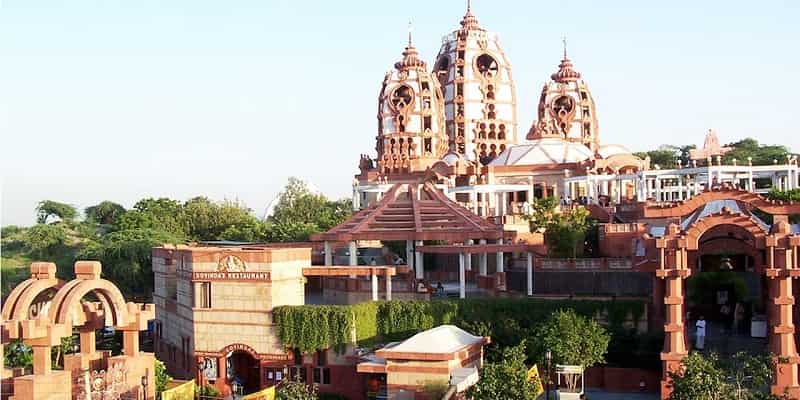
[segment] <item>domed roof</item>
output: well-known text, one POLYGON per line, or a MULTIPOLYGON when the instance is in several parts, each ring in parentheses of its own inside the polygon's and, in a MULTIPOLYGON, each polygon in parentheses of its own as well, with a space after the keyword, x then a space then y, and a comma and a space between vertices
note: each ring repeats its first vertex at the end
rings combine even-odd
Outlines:
POLYGON ((573 163, 579 163, 584 161, 593 157, 592 151, 588 147, 578 143, 571 142, 558 138, 541 138, 525 144, 512 146, 498 156, 490 165, 539 165, 573 163))
POLYGON ((454 166, 457 162, 462 161, 462 159, 460 155, 455 152, 451 150, 451 151, 446 154, 442 159, 448 166, 454 166))
POLYGON ((624 154, 631 154, 630 150, 623 146, 618 144, 605 144, 607 145, 602 145, 598 148, 597 153, 603 158, 608 158, 615 155, 624 154))

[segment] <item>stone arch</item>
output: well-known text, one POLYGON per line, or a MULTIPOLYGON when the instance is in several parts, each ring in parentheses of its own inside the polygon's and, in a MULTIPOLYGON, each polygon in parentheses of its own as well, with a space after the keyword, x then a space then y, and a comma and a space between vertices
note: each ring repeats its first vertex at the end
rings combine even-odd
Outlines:
POLYGON ((11 291, 2 308, 2 314, 3 320, 21 320, 28 319, 27 312, 33 301, 41 294, 52 290, 56 290, 63 286, 63 282, 55 277, 56 267, 54 263, 46 262, 34 262, 30 266, 31 277, 18 285, 11 291))
POLYGON ((86 294, 92 293, 96 294, 105 308, 107 313, 110 313, 114 326, 120 328, 125 326, 130 322, 128 316, 127 306, 123 296, 117 287, 107 280, 101 279, 83 280, 77 279, 70 282, 59 291, 53 301, 50 312, 50 321, 57 324, 62 324, 73 323, 72 310, 86 294))
POLYGON ((695 251, 699 249, 699 242, 704 233, 715 227, 722 225, 730 225, 735 226, 745 231, 753 237, 755 247, 762 250, 765 246, 765 240, 768 232, 751 217, 743 214, 726 212, 716 213, 700 219, 694 223, 685 231, 685 235, 687 243, 686 250, 695 251))
POLYGON ((759 209, 769 214, 780 215, 800 214, 800 203, 796 202, 792 202, 774 201, 766 199, 758 194, 743 190, 723 188, 718 190, 706 191, 687 200, 675 203, 665 206, 661 204, 655 205, 649 205, 644 208, 644 218, 658 218, 681 217, 689 214, 698 208, 708 203, 719 200, 735 200, 750 207, 759 209))

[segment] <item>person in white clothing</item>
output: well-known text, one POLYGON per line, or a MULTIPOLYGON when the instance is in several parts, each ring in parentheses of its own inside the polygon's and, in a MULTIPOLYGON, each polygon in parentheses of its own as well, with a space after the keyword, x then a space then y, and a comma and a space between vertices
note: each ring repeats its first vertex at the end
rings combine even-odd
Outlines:
POLYGON ((695 348, 698 350, 704 350, 704 345, 706 333, 706 322, 701 314, 695 325, 696 327, 696 333, 695 348))

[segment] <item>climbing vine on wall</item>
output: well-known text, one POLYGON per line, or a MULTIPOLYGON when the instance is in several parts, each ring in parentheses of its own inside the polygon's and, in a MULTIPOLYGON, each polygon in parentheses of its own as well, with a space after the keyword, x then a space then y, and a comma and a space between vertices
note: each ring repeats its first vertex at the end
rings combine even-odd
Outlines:
POLYGON ((279 339, 288 347, 298 348, 306 353, 321 349, 332 348, 340 352, 355 341, 358 346, 368 347, 382 341, 402 340, 416 333, 443 324, 455 324, 475 334, 492 336, 495 343, 501 347, 515 345, 532 334, 533 330, 557 310, 570 309, 581 315, 602 321, 612 332, 632 329, 625 322, 632 322, 635 327, 644 315, 645 306, 643 300, 614 300, 610 301, 588 300, 496 299, 367 302, 355 305, 339 306, 288 306, 276 307, 273 311, 273 317, 278 329, 279 339))

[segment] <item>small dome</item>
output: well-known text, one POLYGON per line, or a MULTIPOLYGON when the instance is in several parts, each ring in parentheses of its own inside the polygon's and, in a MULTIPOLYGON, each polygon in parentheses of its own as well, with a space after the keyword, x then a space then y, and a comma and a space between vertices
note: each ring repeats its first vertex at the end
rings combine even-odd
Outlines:
POLYGON ((598 148, 597 152, 600 157, 605 159, 615 155, 624 154, 631 154, 630 150, 623 146, 618 144, 605 144, 607 145, 602 145, 598 148))
POLYGON ((446 154, 442 159, 448 166, 455 166, 457 162, 463 161, 462 160, 462 158, 455 152, 451 150, 451 151, 446 154))
POLYGON ((526 144, 516 145, 509 148, 492 161, 489 165, 531 165, 554 164, 579 163, 592 158, 593 154, 589 148, 581 144, 567 141, 559 138, 544 138, 532 141, 526 144))

